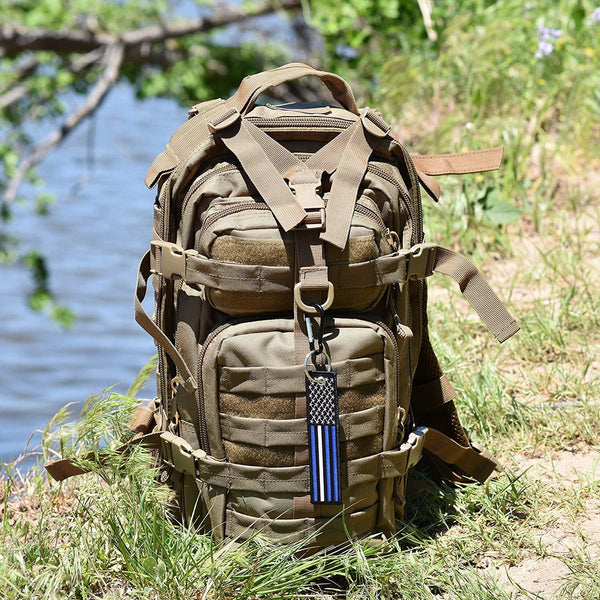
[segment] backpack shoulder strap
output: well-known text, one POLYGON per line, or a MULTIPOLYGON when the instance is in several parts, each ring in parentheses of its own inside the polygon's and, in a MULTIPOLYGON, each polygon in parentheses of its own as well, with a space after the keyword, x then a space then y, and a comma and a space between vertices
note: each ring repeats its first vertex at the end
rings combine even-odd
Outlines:
POLYGON ((486 481, 499 466, 498 461, 485 449, 473 443, 460 422, 454 402, 457 394, 442 371, 435 353, 430 342, 427 321, 425 321, 421 346, 414 378, 411 400, 411 406, 416 426, 429 428, 425 437, 423 462, 432 477, 439 480, 464 483, 474 479, 482 483, 486 481))

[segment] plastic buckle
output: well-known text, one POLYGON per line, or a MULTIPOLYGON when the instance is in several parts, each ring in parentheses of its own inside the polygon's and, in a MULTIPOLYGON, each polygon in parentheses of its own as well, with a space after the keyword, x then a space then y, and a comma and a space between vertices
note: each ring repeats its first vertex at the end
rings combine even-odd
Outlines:
POLYGON ((311 230, 316 229, 323 230, 325 227, 325 208, 319 208, 314 210, 309 209, 305 209, 307 215, 302 222, 297 225, 294 229, 298 230, 307 229, 311 230))
POLYGON ((193 451, 192 447, 182 438, 170 432, 163 432, 160 437, 161 439, 161 446, 163 461, 177 472, 195 475, 196 471, 195 461, 192 455, 193 451))
POLYGON ((293 229, 318 229, 323 230, 325 227, 325 204, 323 199, 320 195, 321 191, 321 172, 317 171, 301 171, 293 173, 289 178, 289 186, 293 193, 298 203, 306 213, 305 218, 293 229))
POLYGON ((152 273, 171 279, 175 277, 184 278, 186 267, 186 259, 184 249, 176 244, 159 240, 153 240, 151 243, 151 248, 154 266, 151 270, 152 273), (155 268, 157 264, 159 268, 155 268))
POLYGON ((420 426, 410 433, 407 442, 411 447, 407 467, 408 469, 418 463, 422 455, 425 437, 428 431, 428 427, 420 426))
POLYGON ((409 249, 409 254, 407 254, 406 275, 406 280, 418 280, 423 279, 432 275, 435 264, 435 251, 438 245, 431 243, 422 243, 414 246, 409 249))

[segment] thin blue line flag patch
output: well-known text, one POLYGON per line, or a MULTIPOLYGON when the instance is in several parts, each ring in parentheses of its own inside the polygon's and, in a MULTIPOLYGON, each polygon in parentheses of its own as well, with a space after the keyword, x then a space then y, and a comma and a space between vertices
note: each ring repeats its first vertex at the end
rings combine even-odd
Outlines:
POLYGON ((312 373, 312 378, 306 377, 307 417, 310 465, 310 499, 313 504, 342 504, 339 450, 339 425, 337 379, 335 372, 323 372, 317 371, 312 373))

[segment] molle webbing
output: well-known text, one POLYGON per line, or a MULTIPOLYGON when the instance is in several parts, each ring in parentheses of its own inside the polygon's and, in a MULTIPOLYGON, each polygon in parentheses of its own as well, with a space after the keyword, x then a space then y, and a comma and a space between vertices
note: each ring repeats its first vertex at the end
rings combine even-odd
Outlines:
MULTIPOLYGON (((336 288, 350 287, 354 288, 403 283, 411 279, 422 279, 429 276, 435 271, 451 277, 458 283, 462 293, 499 341, 504 342, 519 330, 519 326, 481 274, 469 259, 458 253, 434 244, 421 244, 412 248, 361 263, 346 265, 335 265, 327 267, 327 279, 336 288)), ((216 261, 203 257, 195 251, 184 251, 180 247, 175 253, 181 257, 179 272, 170 274, 182 278, 188 283, 205 285, 227 291, 289 292, 293 285, 293 276, 291 267, 278 267, 259 265, 245 265, 216 261)), ((152 245, 152 271, 163 276, 169 275, 162 271, 162 251, 172 254, 174 245, 154 241, 152 245)))
MULTIPOLYGON (((194 451, 183 439, 167 432, 161 435, 163 452, 167 462, 178 471, 192 475, 201 482, 224 489, 249 492, 305 494, 309 484, 309 469, 308 464, 290 467, 270 467, 243 465, 217 460, 208 456, 201 450, 194 451)), ((399 449, 386 451, 373 455, 345 462, 346 481, 342 482, 344 486, 353 486, 385 479, 405 476, 409 470, 420 458, 427 431, 423 430, 410 435, 408 442, 404 443, 399 449)))
MULTIPOLYGON (((242 417, 225 414, 220 414, 222 436, 232 442, 244 443, 266 447, 295 446, 304 446, 308 444, 306 418, 285 419, 263 419, 242 417)), ((340 415, 340 429, 342 441, 349 441, 379 434, 383 427, 383 407, 373 407, 354 413, 348 413, 340 415)))

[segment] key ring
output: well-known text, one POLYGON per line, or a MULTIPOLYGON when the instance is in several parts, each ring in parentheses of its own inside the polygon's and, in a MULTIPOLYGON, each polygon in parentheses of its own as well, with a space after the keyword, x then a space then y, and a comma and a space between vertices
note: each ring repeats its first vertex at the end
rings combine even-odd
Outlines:
MULTIPOLYGON (((308 368, 309 359, 314 356, 323 355, 325 359, 325 372, 331 372, 331 361, 329 355, 323 347, 323 350, 321 351, 314 349, 309 351, 305 358, 304 363, 304 371, 307 378, 311 381, 317 383, 321 385, 325 383, 325 379, 322 377, 313 378, 312 373, 308 368)), ((320 371, 314 371, 317 373, 320 371)))

